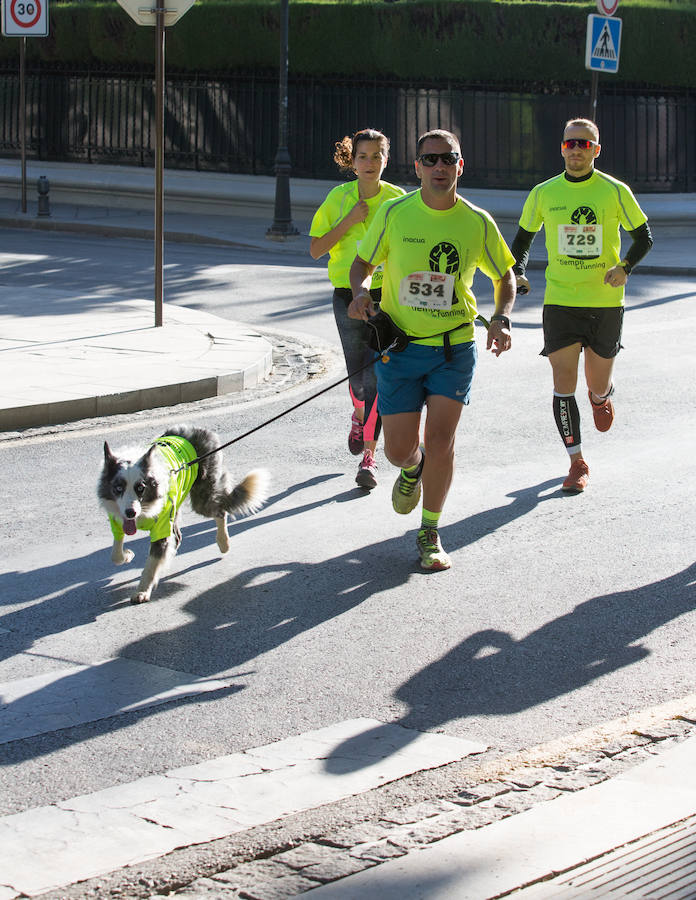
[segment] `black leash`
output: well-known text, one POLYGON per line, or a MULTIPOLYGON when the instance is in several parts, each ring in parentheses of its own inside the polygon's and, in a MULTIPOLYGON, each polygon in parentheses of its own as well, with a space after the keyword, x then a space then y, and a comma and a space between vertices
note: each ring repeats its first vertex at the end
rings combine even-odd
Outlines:
POLYGON ((257 431, 299 408, 345 382, 365 369, 369 367, 391 350, 395 341, 390 346, 376 356, 369 362, 350 373, 345 377, 317 392, 251 429, 206 453, 191 460, 176 469, 171 470, 171 474, 176 474, 184 469, 196 464, 214 454, 249 436, 257 431))
MULTIPOLYGON (((379 359, 385 356, 399 342, 397 337, 387 348, 376 354, 372 360, 330 385, 281 412, 244 433, 217 447, 210 451, 187 462, 178 468, 171 470, 171 474, 176 474, 185 469, 194 465, 241 440, 281 418, 347 381, 355 375, 374 364, 379 359)), ((475 317, 488 329, 490 323, 480 314, 475 317)))

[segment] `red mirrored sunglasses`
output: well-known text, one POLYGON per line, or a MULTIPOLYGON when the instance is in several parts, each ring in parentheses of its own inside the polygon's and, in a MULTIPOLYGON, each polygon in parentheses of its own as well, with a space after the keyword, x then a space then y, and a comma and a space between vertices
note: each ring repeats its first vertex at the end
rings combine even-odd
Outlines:
POLYGON ((562 149, 572 149, 577 148, 585 150, 597 146, 597 142, 587 139, 568 139, 562 141, 562 149))

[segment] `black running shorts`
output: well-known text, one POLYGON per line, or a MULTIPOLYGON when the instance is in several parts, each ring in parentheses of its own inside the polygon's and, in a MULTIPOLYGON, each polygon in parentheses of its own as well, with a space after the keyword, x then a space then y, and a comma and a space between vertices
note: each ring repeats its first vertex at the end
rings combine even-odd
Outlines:
POLYGON ((598 356, 608 359, 615 357, 621 348, 621 341, 624 307, 570 307, 549 304, 543 307, 543 321, 544 347, 540 354, 544 356, 579 342, 583 347, 590 347, 598 356))

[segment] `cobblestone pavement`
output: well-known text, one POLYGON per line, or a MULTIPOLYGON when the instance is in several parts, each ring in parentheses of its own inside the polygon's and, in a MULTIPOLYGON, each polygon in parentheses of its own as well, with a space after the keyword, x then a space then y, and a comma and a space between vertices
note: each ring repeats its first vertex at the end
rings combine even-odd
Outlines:
POLYGON ((298 896, 317 887, 374 866, 459 832, 477 829, 522 812, 567 792, 579 791, 620 774, 696 733, 696 707, 689 703, 689 716, 639 714, 623 728, 612 725, 506 757, 496 756, 494 750, 432 772, 422 772, 356 797, 208 844, 179 850, 164 858, 45 895, 46 900, 89 900, 93 898, 146 898, 172 896, 179 900, 275 900, 298 896), (433 783, 438 785, 437 797, 433 793, 433 783))

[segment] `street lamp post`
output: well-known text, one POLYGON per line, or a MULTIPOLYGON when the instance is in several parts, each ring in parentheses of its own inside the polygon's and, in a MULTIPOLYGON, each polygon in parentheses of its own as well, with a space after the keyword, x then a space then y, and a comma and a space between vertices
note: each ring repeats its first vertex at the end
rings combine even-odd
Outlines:
POLYGON ((274 216, 273 223, 266 233, 267 239, 281 241, 298 236, 299 232, 292 222, 289 181, 291 161, 287 145, 288 141, 288 44, 289 22, 289 0, 281 0, 280 31, 279 113, 279 141, 274 166, 276 181, 274 216))
POLYGON ((165 78, 165 8, 158 5, 154 10, 156 18, 156 108, 155 116, 156 136, 155 171, 155 327, 163 327, 163 287, 164 223, 163 212, 164 194, 163 185, 164 163, 164 132, 165 78))

